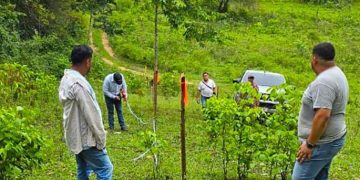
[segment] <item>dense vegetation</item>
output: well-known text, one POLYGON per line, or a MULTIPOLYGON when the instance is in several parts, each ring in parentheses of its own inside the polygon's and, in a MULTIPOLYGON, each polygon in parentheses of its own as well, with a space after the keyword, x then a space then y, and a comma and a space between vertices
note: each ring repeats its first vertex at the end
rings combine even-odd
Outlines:
POLYGON ((160 153, 160 174, 161 178, 180 179, 179 128, 179 72, 185 72, 189 80, 190 104, 187 108, 188 179, 223 179, 225 174, 230 178, 248 177, 258 179, 283 177, 290 174, 296 149, 296 118, 300 99, 298 91, 304 90, 314 77, 309 64, 310 50, 314 44, 324 41, 334 42, 337 52, 337 62, 347 75, 350 85, 350 99, 347 109, 347 120, 348 133, 346 146, 335 159, 331 171, 331 179, 355 179, 360 177, 360 160, 357 152, 360 147, 359 128, 360 103, 359 86, 360 80, 357 76, 360 62, 360 3, 349 0, 294 0, 289 2, 244 0, 222 0, 198 1, 176 0, 171 1, 95 0, 80 1, 70 0, 29 0, 23 1, 5 0, 0 3, 0 179, 70 179, 75 177, 75 159, 67 149, 62 139, 62 110, 57 98, 57 86, 64 69, 69 67, 68 57, 73 45, 89 43, 89 31, 96 48, 92 69, 89 78, 97 94, 103 114, 105 126, 107 128, 106 110, 102 95, 102 81, 105 76, 123 66, 144 72, 153 67, 154 52, 154 3, 160 3, 159 26, 159 67, 160 71, 158 129, 156 134, 151 133, 152 105, 151 89, 149 85, 150 78, 123 71, 129 87, 130 94, 129 101, 134 111, 148 124, 139 124, 124 107, 125 119, 131 131, 124 133, 108 134, 108 151, 114 166, 114 179, 137 179, 152 178, 153 170, 151 153, 136 161, 132 160, 148 149, 160 153), (241 75, 245 69, 258 69, 278 72, 284 74, 291 88, 296 87, 297 91, 290 89, 286 95, 273 95, 280 99, 292 97, 291 105, 284 103, 274 115, 266 118, 266 123, 257 120, 264 118, 261 110, 248 108, 246 104, 237 104, 230 99, 235 91, 248 91, 246 87, 232 87, 231 80, 241 75), (203 71, 208 71, 220 87, 220 98, 211 102, 203 112, 193 99, 196 85, 203 71), (108 55, 102 45, 101 31, 109 33, 110 43, 115 52, 115 58, 108 55), (104 57, 113 62, 112 66, 101 61, 104 57), (162 144, 152 147, 157 137, 162 144), (272 140, 280 143, 271 144, 272 140))

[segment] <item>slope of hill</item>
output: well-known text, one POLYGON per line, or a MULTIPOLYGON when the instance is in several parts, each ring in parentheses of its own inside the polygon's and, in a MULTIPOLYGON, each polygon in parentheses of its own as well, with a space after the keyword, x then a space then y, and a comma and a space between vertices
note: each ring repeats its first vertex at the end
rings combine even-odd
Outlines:
MULTIPOLYGON (((345 71, 350 83, 351 92, 346 121, 348 129, 346 146, 335 159, 331 169, 331 179, 360 179, 360 158, 357 153, 360 146, 359 130, 360 126, 360 94, 360 80, 357 76, 360 62, 360 3, 356 2, 343 6, 303 3, 297 1, 285 2, 275 1, 260 1, 249 6, 239 3, 232 3, 227 13, 215 13, 208 21, 198 23, 210 25, 215 32, 214 37, 200 41, 184 38, 185 27, 181 26, 177 29, 172 28, 162 11, 160 18, 160 59, 159 63, 161 78, 160 88, 158 130, 157 137, 166 141, 160 152, 162 177, 170 179, 179 179, 181 170, 179 151, 179 92, 178 79, 180 72, 185 72, 188 79, 195 82, 199 80, 203 71, 208 71, 220 86, 221 98, 232 97, 233 89, 231 80, 239 76, 247 69, 259 69, 283 73, 290 83, 303 91, 315 76, 310 67, 310 57, 311 49, 317 42, 328 41, 333 42, 336 48, 338 65, 345 71)), ((61 107, 57 98, 57 85, 64 68, 69 67, 68 58, 72 45, 87 42, 89 17, 71 8, 71 1, 63 0, 47 4, 42 1, 30 0, 25 5, 20 1, 8 1, 0 2, 0 75, 1 99, 0 112, 12 118, 30 125, 26 132, 35 132, 43 137, 45 145, 36 150, 42 153, 31 154, 40 159, 39 165, 22 171, 17 167, 11 166, 9 171, 14 179, 74 179, 76 171, 75 159, 63 143, 61 107), (19 63, 22 65, 10 65, 5 63, 19 63), (29 16, 30 12, 37 16, 29 16), (14 3, 20 3, 17 8, 14 3)), ((107 127, 106 109, 102 91, 102 79, 109 73, 119 70, 130 69, 124 73, 130 89, 129 102, 134 110, 148 124, 140 125, 124 105, 125 120, 129 126, 130 132, 108 134, 107 148, 114 167, 114 179, 151 179, 152 167, 152 158, 148 155, 137 161, 132 160, 145 151, 141 145, 144 138, 138 134, 151 128, 152 112, 152 92, 148 83, 151 77, 136 75, 131 69, 138 71, 146 66, 145 74, 151 74, 153 59, 153 10, 150 1, 116 0, 117 5, 108 5, 113 9, 112 13, 103 16, 99 13, 94 24, 98 28, 102 27, 109 33, 110 45, 119 61, 106 53, 101 41, 101 30, 93 29, 93 42, 97 50, 93 59, 94 64, 89 79, 95 90, 102 110, 105 127, 107 127), (111 60, 109 64, 103 63, 101 59, 111 60)), ((190 86, 190 104, 187 108, 188 179, 223 179, 221 154, 209 146, 207 130, 208 124, 203 121, 201 109, 194 99, 195 87, 190 86)), ((250 179, 265 179, 262 169, 252 169, 250 179)), ((230 166, 229 177, 236 177, 236 166, 230 166)), ((0 166, 2 167, 5 148, 0 147, 0 166)), ((15 150, 19 146, 9 145, 6 150, 15 150)), ((12 133, 23 137, 20 130, 12 133)), ((203 5, 208 12, 212 7, 203 5)), ((6 125, 13 126, 9 119, 6 125)), ((196 2, 208 3, 200 0, 196 2)))

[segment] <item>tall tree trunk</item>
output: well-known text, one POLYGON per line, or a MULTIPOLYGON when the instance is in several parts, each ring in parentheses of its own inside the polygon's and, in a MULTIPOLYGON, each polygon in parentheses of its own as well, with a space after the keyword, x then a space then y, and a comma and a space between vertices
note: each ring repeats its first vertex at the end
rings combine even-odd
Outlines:
MULTIPOLYGON (((155 1, 155 17, 154 22, 155 20, 154 31, 154 54, 155 58, 154 63, 154 69, 153 86, 154 90, 153 99, 154 112, 153 123, 153 129, 154 133, 156 133, 157 127, 157 110, 158 112, 157 103, 157 95, 158 75, 158 12, 159 6, 158 1, 155 1)), ((154 156, 154 163, 156 174, 159 174, 159 153, 156 153, 154 156)))
POLYGON ((230 0, 221 0, 218 8, 218 12, 221 13, 226 13, 228 11, 228 7, 230 0))
POLYGON ((153 85, 154 91, 153 98, 154 114, 155 126, 155 131, 156 129, 157 108, 157 94, 158 70, 158 9, 159 7, 158 2, 155 2, 155 19, 154 36, 154 54, 155 58, 154 63, 154 70, 153 85))
POLYGON ((93 25, 93 18, 94 14, 93 16, 94 12, 93 9, 91 9, 90 14, 89 24, 88 31, 88 43, 86 44, 90 44, 91 42, 90 38, 91 38, 92 29, 93 25))

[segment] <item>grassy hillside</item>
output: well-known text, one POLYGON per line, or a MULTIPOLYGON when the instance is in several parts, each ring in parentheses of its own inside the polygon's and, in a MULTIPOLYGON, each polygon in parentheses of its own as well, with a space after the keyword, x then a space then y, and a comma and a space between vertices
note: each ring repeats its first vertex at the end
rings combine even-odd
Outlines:
MULTIPOLYGON (((221 154, 209 145, 209 137, 206 131, 208 125, 203 119, 201 109, 194 99, 196 85, 203 71, 208 71, 219 86, 221 98, 232 97, 233 91, 232 79, 239 77, 245 69, 255 69, 272 71, 284 74, 288 82, 302 91, 315 77, 310 67, 310 57, 311 49, 317 42, 328 41, 333 42, 337 51, 337 62, 347 75, 350 85, 350 99, 347 109, 346 121, 348 130, 345 147, 334 160, 331 169, 331 179, 360 179, 360 159, 358 152, 360 145, 359 129, 360 125, 360 95, 358 95, 360 80, 357 76, 360 62, 360 2, 355 2, 349 6, 332 6, 302 3, 298 2, 261 1, 250 7, 245 7, 240 4, 232 4, 228 13, 220 15, 212 21, 208 21, 217 33, 215 40, 204 41, 186 40, 183 36, 185 31, 184 26, 173 30, 164 15, 160 15, 160 36, 159 63, 161 79, 160 88, 158 129, 157 136, 167 142, 160 151, 161 165, 161 174, 164 179, 181 179, 180 160, 180 102, 178 80, 180 72, 185 72, 189 81, 190 103, 186 110, 188 179, 223 179, 221 154)), ((45 138, 45 145, 41 149, 43 160, 41 166, 21 173, 15 169, 13 178, 32 179, 74 179, 76 175, 76 165, 74 156, 68 151, 62 138, 62 110, 57 98, 58 80, 67 64, 67 58, 73 44, 86 42, 86 28, 88 19, 82 15, 72 12, 72 16, 77 16, 73 29, 61 31, 62 35, 55 34, 36 35, 27 39, 22 39, 10 45, 24 49, 12 57, 6 56, 0 51, 0 63, 20 63, 29 67, 19 65, 11 66, 0 64, 1 112, 7 112, 20 106, 24 107, 24 112, 12 116, 26 119, 28 124, 45 138), (62 38, 64 34, 69 34, 69 39, 62 38), (61 39, 67 39, 60 43, 56 43, 61 39)), ((105 127, 108 127, 105 103, 102 91, 102 81, 107 74, 118 70, 119 66, 140 71, 146 66, 150 74, 153 62, 153 15, 152 7, 141 2, 129 0, 118 0, 111 15, 105 15, 111 45, 115 52, 115 57, 111 57, 105 50, 102 44, 101 30, 94 28, 93 37, 96 50, 93 60, 93 68, 88 78, 94 88, 102 110, 105 127), (103 58, 110 60, 114 65, 104 63, 103 58)), ((144 158, 137 161, 132 161, 146 150, 140 146, 142 139, 139 134, 147 130, 151 130, 152 104, 151 90, 148 84, 149 78, 128 72, 123 72, 129 86, 129 102, 133 109, 147 124, 141 126, 123 104, 125 120, 129 127, 129 132, 107 133, 107 148, 110 158, 114 165, 113 179, 152 179, 152 158, 148 153, 144 158)), ((268 178, 260 169, 252 169, 250 179, 263 179, 268 178)), ((230 162, 229 177, 236 179, 236 169, 235 162, 230 162)), ((104 19, 100 19, 94 24, 98 27, 104 25, 104 19)), ((10 32, 11 26, 4 28, 0 25, 4 32, 10 32)), ((20 33, 10 37, 15 39, 20 38, 20 33)), ((115 130, 119 130, 117 122, 115 130)))
MULTIPOLYGON (((186 41, 183 37, 184 29, 171 29, 165 17, 160 18, 160 68, 166 71, 175 71, 199 74, 205 70, 209 71, 216 80, 229 83, 232 78, 240 76, 244 69, 262 69, 284 73, 291 83, 304 88, 313 77, 309 65, 310 50, 316 42, 329 41, 334 43, 337 49, 337 56, 338 64, 345 69, 349 75, 358 70, 356 64, 360 62, 359 58, 355 55, 359 50, 359 36, 359 13, 360 3, 355 3, 350 7, 337 8, 311 4, 299 3, 286 3, 273 1, 275 2, 259 2, 256 9, 245 9, 239 6, 232 6, 228 15, 220 20, 213 22, 213 26, 217 28, 219 42, 204 42, 186 41)), ((131 62, 152 65, 153 29, 152 11, 143 11, 144 6, 119 1, 118 9, 109 16, 110 22, 116 22, 122 30, 121 34, 112 36, 111 41, 116 54, 126 57, 131 62)))
MULTIPOLYGON (((310 67, 310 59, 311 49, 317 42, 329 41, 335 44, 337 52, 337 63, 345 72, 350 83, 351 92, 347 118, 348 134, 347 140, 348 144, 334 162, 332 169, 332 176, 338 178, 345 179, 343 171, 349 172, 345 176, 349 178, 359 177, 359 172, 351 167, 360 165, 352 159, 359 159, 352 152, 359 147, 358 128, 359 121, 355 118, 359 115, 358 104, 359 95, 357 94, 359 81, 356 75, 359 70, 357 66, 360 62, 358 55, 360 47, 358 35, 360 31, 359 21, 360 3, 355 3, 350 6, 338 7, 294 2, 290 3, 276 2, 260 2, 255 9, 245 9, 238 6, 232 6, 226 20, 220 20, 212 23, 219 30, 220 42, 200 42, 183 40, 184 29, 172 29, 163 16, 160 20, 160 67, 162 71, 186 72, 191 80, 200 79, 201 72, 208 71, 226 92, 232 92, 231 80, 241 75, 245 69, 258 69, 279 72, 285 75, 289 83, 299 87, 302 91, 315 77, 310 67)), ((136 5, 129 3, 119 3, 119 9, 108 18, 114 22, 118 22, 123 32, 119 35, 111 36, 111 43, 117 55, 124 57, 130 63, 143 64, 151 66, 153 57, 153 28, 152 11, 144 11, 141 5, 136 5)))

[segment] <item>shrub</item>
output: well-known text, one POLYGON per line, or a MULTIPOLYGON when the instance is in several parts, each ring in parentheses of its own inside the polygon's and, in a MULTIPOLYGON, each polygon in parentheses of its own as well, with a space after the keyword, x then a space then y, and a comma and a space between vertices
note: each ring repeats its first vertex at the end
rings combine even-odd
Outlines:
POLYGON ((43 158, 42 153, 42 149, 45 145, 45 140, 36 129, 36 128, 29 124, 28 117, 23 117, 23 108, 18 106, 16 109, 0 109, 0 127, 1 131, 0 136, 0 177, 7 179, 8 178, 15 178, 19 177, 24 170, 30 170, 35 167, 41 164, 43 158))
POLYGON ((160 83, 159 87, 161 92, 163 96, 167 97, 171 97, 176 96, 179 94, 180 88, 180 79, 177 77, 176 77, 174 73, 163 73, 161 76, 160 83))
POLYGON ((298 145, 297 136, 296 137, 298 101, 300 93, 294 87, 286 85, 276 88, 270 90, 270 98, 280 103, 276 107, 276 112, 272 114, 265 113, 259 108, 252 105, 260 98, 258 93, 248 84, 235 84, 236 92, 243 98, 236 103, 233 99, 210 99, 207 103, 204 109, 204 117, 207 121, 206 128, 210 136, 210 141, 215 151, 218 147, 217 143, 221 142, 221 151, 223 166, 224 178, 226 178, 232 162, 237 162, 237 169, 238 179, 247 179, 252 170, 259 169, 265 171, 263 174, 267 173, 270 179, 275 179, 280 175, 282 179, 286 179, 290 172, 298 145))

